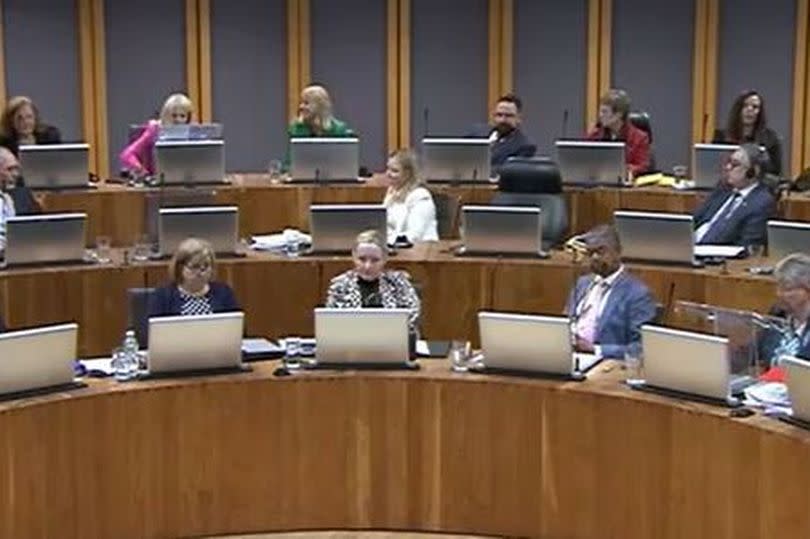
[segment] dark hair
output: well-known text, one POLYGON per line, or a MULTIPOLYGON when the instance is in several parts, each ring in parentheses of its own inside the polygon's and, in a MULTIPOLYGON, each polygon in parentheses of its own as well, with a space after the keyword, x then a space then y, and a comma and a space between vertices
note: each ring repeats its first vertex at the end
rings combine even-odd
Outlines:
POLYGON ((749 173, 746 175, 750 178, 760 178, 763 176, 764 168, 767 162, 767 154, 757 143, 745 143, 740 145, 740 150, 745 153, 749 162, 749 173))
POLYGON ((627 93, 621 89, 611 89, 601 96, 599 103, 610 107, 615 112, 620 114, 623 121, 626 121, 631 108, 631 101, 627 93))
POLYGON ((582 237, 582 241, 589 247, 598 247, 603 246, 611 248, 617 252, 621 253, 621 244, 618 232, 614 226, 610 225, 599 225, 586 232, 582 237))
POLYGON ((496 103, 506 102, 507 103, 511 103, 515 105, 518 112, 522 112, 522 100, 516 95, 512 93, 508 93, 499 97, 496 103))
POLYGON ((753 127, 752 135, 756 139, 760 132, 767 127, 767 121, 765 105, 765 101, 761 94, 755 90, 748 90, 737 96, 730 110, 727 121, 725 135, 727 141, 740 143, 743 139, 743 128, 741 114, 746 100, 754 95, 760 99, 760 107, 758 115, 753 127))

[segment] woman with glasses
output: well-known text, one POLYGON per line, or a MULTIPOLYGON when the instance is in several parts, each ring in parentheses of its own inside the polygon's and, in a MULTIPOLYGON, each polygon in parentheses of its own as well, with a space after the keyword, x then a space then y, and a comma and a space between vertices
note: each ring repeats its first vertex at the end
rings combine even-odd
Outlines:
POLYGON ((783 356, 797 356, 810 360, 810 291, 810 256, 802 253, 796 253, 788 256, 779 262, 775 270, 777 303, 770 314, 786 319, 786 324, 781 331, 773 330, 765 331, 759 338, 759 362, 769 366, 778 366, 783 356))
POLYGON ((227 284, 214 281, 215 258, 213 250, 208 242, 193 237, 183 241, 178 247, 170 263, 169 274, 172 282, 156 290, 150 297, 149 317, 180 315, 184 316, 236 311, 240 310, 233 291, 227 284))

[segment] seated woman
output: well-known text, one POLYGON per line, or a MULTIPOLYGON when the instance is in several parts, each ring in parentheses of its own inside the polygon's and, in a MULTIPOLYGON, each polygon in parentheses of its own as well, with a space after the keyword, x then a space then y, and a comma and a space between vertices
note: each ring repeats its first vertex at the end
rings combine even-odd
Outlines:
POLYGON ((438 241, 436 210, 432 195, 423 185, 414 153, 409 150, 400 150, 391 154, 388 160, 386 173, 389 186, 383 203, 387 210, 387 238, 389 245, 400 241, 412 242, 438 241))
POLYGON ((759 344, 759 358, 761 363, 772 366, 778 365, 782 356, 797 356, 810 360, 810 328, 808 322, 810 318, 810 256, 802 253, 796 253, 786 257, 778 263, 775 272, 777 283, 777 295, 778 301, 771 314, 786 318, 788 323, 787 331, 766 330, 761 337, 759 344))
POLYGON ((328 292, 326 307, 333 308, 405 308, 410 310, 410 325, 412 332, 416 331, 421 309, 420 300, 406 272, 385 270, 387 255, 386 242, 377 231, 370 230, 363 232, 357 236, 352 252, 354 268, 339 275, 332 279, 328 292))
POLYGON ((61 135, 59 130, 55 127, 42 123, 37 107, 30 98, 23 96, 16 96, 9 100, 0 119, 0 145, 9 149, 15 156, 19 156, 19 145, 48 144, 61 144, 61 135))
POLYGON ((350 137, 355 135, 345 122, 339 120, 333 116, 331 99, 326 89, 319 85, 310 85, 301 92, 298 114, 297 118, 291 122, 288 128, 288 134, 289 138, 318 137, 350 137))
POLYGON ((172 282, 156 290, 150 297, 149 310, 149 317, 163 316, 192 315, 201 315, 240 310, 233 291, 227 284, 214 281, 215 258, 213 250, 208 242, 193 237, 183 241, 178 247, 170 264, 169 273, 172 282))
POLYGON ((163 104, 158 120, 150 120, 143 132, 122 151, 119 157, 122 168, 138 176, 155 174, 154 155, 154 146, 159 134, 160 127, 191 123, 193 104, 187 96, 181 93, 177 93, 169 96, 163 104))
POLYGON ((767 119, 764 100, 758 92, 751 90, 739 95, 735 100, 729 113, 726 128, 715 130, 712 142, 734 144, 754 143, 765 148, 768 155, 768 161, 764 167, 764 172, 778 176, 782 174, 782 149, 779 135, 772 129, 767 126, 767 119))

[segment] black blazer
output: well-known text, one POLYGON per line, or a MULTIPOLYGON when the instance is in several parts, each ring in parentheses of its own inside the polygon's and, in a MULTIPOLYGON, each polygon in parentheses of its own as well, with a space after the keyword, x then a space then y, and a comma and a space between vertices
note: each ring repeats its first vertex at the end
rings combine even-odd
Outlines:
POLYGON ((768 155, 768 161, 764 168, 765 173, 781 176, 782 172, 782 147, 780 137, 773 129, 766 127, 753 136, 741 141, 733 141, 727 136, 725 131, 720 129, 715 130, 712 143, 725 144, 755 143, 764 147, 768 155))
MULTIPOLYGON (((494 172, 506 162, 509 157, 531 157, 535 155, 537 147, 535 143, 529 139, 521 129, 517 128, 504 137, 500 138, 492 144, 491 151, 491 166, 494 172)), ((471 132, 470 136, 488 138, 492 132, 493 128, 488 125, 482 125, 477 127, 471 132)))
MULTIPOLYGON (((775 330, 769 329, 760 331, 757 337, 757 345, 759 358, 759 362, 771 366, 776 358, 773 357, 775 351, 781 341, 782 334, 775 330)), ((810 361, 810 324, 807 324, 801 338, 801 344, 796 355, 801 358, 810 361)), ((775 316, 786 318, 786 313, 782 310, 778 308, 772 308, 768 314, 775 316)))
MULTIPOLYGON (((765 245, 767 241, 767 220, 775 214, 776 206, 775 198, 764 184, 759 183, 748 195, 734 212, 723 227, 715 230, 710 230, 702 239, 700 243, 711 244, 747 246, 752 245, 765 245)), ((722 186, 715 189, 708 198, 694 213, 696 228, 711 220, 714 215, 719 211, 733 191, 726 186, 722 186)))
POLYGON ((14 203, 16 215, 28 215, 41 213, 41 207, 33 195, 31 190, 27 187, 23 185, 20 185, 8 191, 8 193, 14 203))
MULTIPOLYGON (((62 142, 61 133, 55 126, 43 125, 35 132, 34 136, 37 144, 58 144, 62 142)), ((14 137, 0 135, 0 146, 4 146, 10 150, 15 156, 19 157, 19 141, 14 137)))

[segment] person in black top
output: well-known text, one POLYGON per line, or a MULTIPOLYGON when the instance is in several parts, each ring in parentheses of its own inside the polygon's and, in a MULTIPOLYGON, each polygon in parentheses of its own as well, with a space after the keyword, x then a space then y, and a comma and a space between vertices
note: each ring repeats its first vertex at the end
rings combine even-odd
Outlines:
POLYGON ((767 119, 764 99, 757 91, 749 90, 739 95, 735 100, 731 108, 725 129, 716 129, 712 142, 734 144, 755 143, 765 148, 768 159, 763 168, 765 173, 781 176, 782 172, 782 147, 780 137, 774 130, 767 126, 767 119))
POLYGON ((61 144, 61 133, 57 128, 42 123, 37 107, 30 98, 23 96, 16 96, 9 100, 0 119, 0 145, 8 148, 15 156, 19 156, 19 145, 45 144, 61 144))
POLYGON ((511 157, 531 157, 535 155, 537 146, 521 129, 522 100, 514 94, 505 94, 498 99, 492 112, 492 123, 488 125, 476 126, 470 134, 475 137, 489 138, 491 145, 491 166, 494 173, 511 157))

